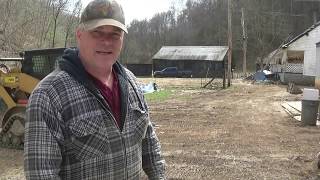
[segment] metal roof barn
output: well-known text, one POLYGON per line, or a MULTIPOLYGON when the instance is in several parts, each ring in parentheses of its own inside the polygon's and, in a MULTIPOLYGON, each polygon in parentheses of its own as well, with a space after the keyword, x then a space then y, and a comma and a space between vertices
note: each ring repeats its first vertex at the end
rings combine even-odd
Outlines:
POLYGON ((228 50, 228 46, 163 46, 153 57, 153 59, 157 59, 176 60, 197 60, 216 61, 223 61, 226 54, 228 50))
POLYGON ((224 71, 223 66, 224 68, 224 61, 228 50, 228 46, 163 46, 153 57, 153 70, 158 71, 163 69, 167 67, 176 67, 180 70, 187 70, 192 71, 193 77, 222 77, 224 71))

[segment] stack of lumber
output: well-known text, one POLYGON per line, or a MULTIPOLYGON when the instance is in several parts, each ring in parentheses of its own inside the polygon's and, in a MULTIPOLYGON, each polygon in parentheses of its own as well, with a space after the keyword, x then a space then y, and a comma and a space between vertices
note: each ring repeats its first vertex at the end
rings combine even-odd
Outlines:
POLYGON ((299 121, 301 121, 301 109, 302 109, 301 105, 301 101, 293 101, 289 102, 285 102, 281 104, 281 105, 287 113, 295 119, 299 121))

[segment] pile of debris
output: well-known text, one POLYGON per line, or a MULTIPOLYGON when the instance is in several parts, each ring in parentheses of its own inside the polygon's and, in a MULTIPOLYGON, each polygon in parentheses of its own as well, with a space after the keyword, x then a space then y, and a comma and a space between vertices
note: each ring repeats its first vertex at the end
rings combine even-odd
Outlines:
POLYGON ((152 93, 159 90, 158 86, 155 82, 151 82, 147 84, 141 84, 140 86, 143 93, 144 94, 152 93))
POLYGON ((302 94, 303 92, 298 86, 291 82, 289 82, 287 88, 287 92, 289 92, 291 94, 302 94))

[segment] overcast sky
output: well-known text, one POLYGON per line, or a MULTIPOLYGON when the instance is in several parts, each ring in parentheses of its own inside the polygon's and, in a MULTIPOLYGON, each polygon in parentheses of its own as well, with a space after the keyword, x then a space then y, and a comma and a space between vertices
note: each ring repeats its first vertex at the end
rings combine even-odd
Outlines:
MULTIPOLYGON (((168 11, 173 4, 173 3, 176 5, 180 4, 184 2, 184 0, 120 0, 118 1, 122 4, 125 14, 126 22, 127 26, 133 19, 142 20, 146 18, 149 19, 155 14, 161 12, 168 11)), ((83 6, 84 7, 92 0, 82 0, 83 6)))

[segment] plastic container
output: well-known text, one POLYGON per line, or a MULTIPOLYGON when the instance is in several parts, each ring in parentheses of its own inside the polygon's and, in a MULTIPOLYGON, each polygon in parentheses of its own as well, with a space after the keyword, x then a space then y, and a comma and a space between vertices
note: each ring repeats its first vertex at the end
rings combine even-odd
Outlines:
POLYGON ((318 100, 319 98, 319 90, 317 89, 304 88, 303 91, 303 95, 302 99, 305 100, 309 100, 313 101, 314 100, 318 100))
POLYGON ((316 126, 317 122, 318 109, 319 105, 319 100, 302 100, 302 106, 301 119, 302 125, 309 126, 316 126))

